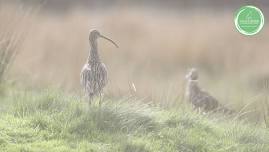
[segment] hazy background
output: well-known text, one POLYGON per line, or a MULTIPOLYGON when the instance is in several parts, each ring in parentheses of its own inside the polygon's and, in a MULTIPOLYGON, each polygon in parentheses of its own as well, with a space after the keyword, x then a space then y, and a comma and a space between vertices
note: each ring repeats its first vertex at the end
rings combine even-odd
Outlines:
POLYGON ((24 42, 8 75, 15 81, 34 88, 41 87, 59 87, 67 91, 80 91, 79 77, 81 68, 86 61, 90 48, 88 40, 89 29, 97 29, 104 35, 112 39, 119 44, 120 48, 116 48, 111 44, 100 38, 99 43, 99 49, 102 60, 107 65, 109 77, 109 83, 106 89, 106 95, 118 97, 130 93, 130 83, 134 83, 136 87, 138 96, 163 102, 169 102, 182 97, 185 82, 184 77, 189 67, 197 67, 201 74, 201 85, 223 102, 230 104, 250 102, 266 85, 269 78, 269 31, 267 21, 269 4, 269 0, 241 1, 227 0, 223 1, 207 0, 184 0, 180 1, 172 0, 163 1, 159 0, 107 0, 103 1, 97 0, 49 0, 45 1, 27 0, 16 1, 1 0, 0 13, 1 24, 7 28, 12 28, 27 33, 24 42), (234 25, 234 13, 240 7, 247 4, 256 5, 264 12, 265 20, 265 25, 261 32, 253 36, 244 36, 237 31, 234 25), (30 12, 22 21, 18 21, 22 12, 30 12), (9 24, 2 24, 6 19, 9 24))

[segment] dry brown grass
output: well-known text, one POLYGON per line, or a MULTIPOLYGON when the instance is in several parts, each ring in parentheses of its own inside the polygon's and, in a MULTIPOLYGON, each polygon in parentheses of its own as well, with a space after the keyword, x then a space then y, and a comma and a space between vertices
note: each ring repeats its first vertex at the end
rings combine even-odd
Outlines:
MULTIPOLYGON (((17 6, 10 6, 0 5, 0 17, 1 21, 0 30, 0 84, 5 78, 6 74, 16 55, 25 38, 25 36, 28 30, 27 29, 31 24, 30 20, 34 12, 33 10, 25 9, 19 5, 17 6)), ((0 3, 1 5, 1 0, 0 3)))

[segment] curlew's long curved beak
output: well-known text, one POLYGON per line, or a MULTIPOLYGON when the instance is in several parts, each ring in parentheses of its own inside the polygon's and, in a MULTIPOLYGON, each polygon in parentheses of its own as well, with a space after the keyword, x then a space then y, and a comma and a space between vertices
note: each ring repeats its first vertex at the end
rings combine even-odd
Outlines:
POLYGON ((100 34, 100 37, 105 39, 109 41, 114 44, 118 49, 120 47, 112 40, 100 34))

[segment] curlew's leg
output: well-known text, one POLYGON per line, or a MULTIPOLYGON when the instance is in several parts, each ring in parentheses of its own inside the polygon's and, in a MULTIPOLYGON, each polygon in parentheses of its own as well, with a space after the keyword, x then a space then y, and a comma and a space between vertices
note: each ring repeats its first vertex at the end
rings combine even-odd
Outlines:
POLYGON ((92 101, 93 97, 91 96, 89 96, 89 101, 88 99, 89 105, 90 108, 92 101))
POLYGON ((99 96, 99 107, 101 107, 103 98, 103 95, 100 91, 99 96))

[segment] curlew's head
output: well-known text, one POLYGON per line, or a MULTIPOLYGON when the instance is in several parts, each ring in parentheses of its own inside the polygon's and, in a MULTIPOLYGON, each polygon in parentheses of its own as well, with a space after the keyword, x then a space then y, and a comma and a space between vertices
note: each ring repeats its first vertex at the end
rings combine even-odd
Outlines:
POLYGON ((98 38, 102 38, 107 40, 111 42, 113 44, 118 48, 118 45, 112 40, 106 37, 101 34, 100 33, 99 31, 95 30, 91 30, 90 32, 89 39, 90 43, 91 43, 95 42, 98 38))
POLYGON ((198 76, 198 72, 195 68, 191 68, 189 71, 189 72, 185 77, 186 79, 191 80, 198 80, 199 74, 198 76))

